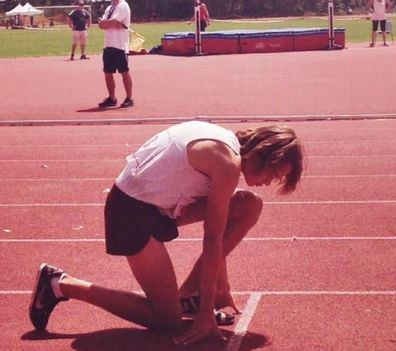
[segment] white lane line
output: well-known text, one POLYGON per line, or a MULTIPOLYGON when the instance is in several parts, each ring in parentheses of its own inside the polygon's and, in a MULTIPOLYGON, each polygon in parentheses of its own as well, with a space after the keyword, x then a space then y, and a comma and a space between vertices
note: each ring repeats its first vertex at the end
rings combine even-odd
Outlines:
MULTIPOLYGON (((69 163, 78 162, 116 162, 125 161, 125 158, 100 159, 6 159, 2 158, 4 159, 0 159, 0 163, 17 162, 15 163, 26 162, 30 162, 35 163, 46 162, 50 163, 51 162, 56 163, 71 162, 69 163)), ((364 154, 366 155, 336 155, 332 154, 334 155, 329 155, 307 156, 307 159, 335 159, 362 158, 367 159, 374 158, 395 158, 396 154, 385 154, 381 155, 377 154, 370 155, 364 154)))
POLYGON ((234 334, 228 341, 226 348, 227 351, 238 351, 240 347, 242 340, 248 329, 251 321, 254 316, 256 310, 261 298, 261 293, 255 292, 250 295, 250 296, 245 308, 242 313, 241 317, 234 329, 234 334))
MULTIPOLYGON (((396 139, 364 139, 346 140, 348 139, 342 140, 314 140, 304 139, 304 143, 307 144, 332 144, 330 145, 339 144, 357 144, 355 143, 364 144, 368 144, 389 143, 387 142, 394 143, 396 139)), ((31 145, 34 146, 34 144, 31 145)))
POLYGON ((113 181, 114 183, 115 177, 107 178, 45 178, 41 177, 39 178, 8 178, 0 179, 0 182, 69 182, 88 181, 113 181))
MULTIPOLYGON (((242 240, 245 242, 250 241, 254 242, 267 241, 392 241, 396 240, 396 236, 371 236, 363 237, 365 236, 355 237, 351 236, 339 237, 296 237, 247 237, 242 240)), ((99 238, 95 239, 91 238, 69 238, 65 239, 59 238, 27 238, 23 239, 0 239, 0 243, 101 243, 105 242, 105 239, 99 238)), ((203 238, 178 238, 172 242, 202 242, 203 238)))
MULTIPOLYGON (((325 205, 344 204, 395 204, 396 200, 359 200, 335 201, 281 201, 263 202, 264 205, 316 205, 321 204, 325 205)), ((0 204, 0 208, 3 207, 66 207, 95 207, 104 206, 104 203, 29 203, 31 204, 26 203, 16 204, 4 203, 0 204)))
MULTIPOLYGON (((108 147, 112 148, 117 147, 123 147, 132 148, 141 146, 141 144, 133 144, 127 143, 119 144, 62 144, 37 144, 39 145, 33 144, 14 145, 10 144, 0 144, 2 147, 13 148, 48 148, 52 149, 57 148, 87 148, 108 147)), ((394 141, 392 139, 388 140, 385 139, 381 140, 367 140, 361 142, 367 143, 390 142, 394 141)), ((344 140, 339 142, 346 143, 350 143, 354 141, 350 141, 344 140)))
MULTIPOLYGON (((115 179, 114 177, 108 178, 49 178, 45 178, 42 177, 38 178, 0 178, 0 182, 28 182, 26 181, 33 182, 67 182, 88 181, 114 181, 115 179)), ((354 175, 306 175, 301 178, 308 178, 312 179, 319 178, 319 179, 326 178, 330 179, 333 178, 388 178, 386 177, 392 178, 396 177, 396 174, 358 174, 354 175)), ((244 179, 242 176, 240 179, 244 179)))
POLYGON ((375 154, 371 155, 322 155, 312 156, 308 156, 307 159, 337 159, 358 158, 392 158, 396 157, 396 154, 386 154, 382 155, 375 154))
POLYGON ((101 243, 105 242, 105 239, 88 239, 84 238, 68 239, 48 239, 42 238, 44 239, 0 239, 0 243, 101 243))
MULTIPOLYGON (((273 296, 320 296, 324 295, 331 296, 396 296, 396 290, 358 290, 354 291, 332 290, 313 291, 305 290, 299 290, 293 291, 233 291, 231 295, 240 296, 273 296)), ((30 290, 0 290, 0 295, 28 295, 33 292, 30 290)), ((134 291, 134 293, 141 294, 143 291, 134 291)))
MULTIPOLYGON (((139 143, 129 143, 125 143, 109 144, 36 144, 25 144, 21 145, 11 144, 0 144, 1 147, 12 148, 19 148, 17 149, 26 148, 46 148, 50 149, 69 148, 86 148, 109 147, 111 148, 118 147, 136 148, 142 145, 139 143)), ((334 143, 343 144, 357 144, 355 143, 364 144, 392 143, 396 141, 393 139, 377 139, 347 140, 311 140, 305 139, 304 142, 306 144, 319 144, 323 145, 328 144, 334 145, 334 143)))
POLYGON ((113 162, 118 161, 116 162, 124 161, 125 163, 126 159, 124 158, 114 158, 112 159, 2 159, 1 158, 0 163, 17 162, 18 163, 22 162, 41 163, 62 163, 66 162, 70 163, 93 162, 91 163, 104 162, 113 162))
POLYGON ((100 207, 104 206, 104 203, 33 203, 29 204, 0 204, 0 207, 50 207, 96 207, 100 207))
POLYGON ((375 240, 396 240, 396 236, 373 236, 361 237, 363 236, 357 237, 348 236, 342 237, 300 237, 295 236, 293 237, 250 237, 242 239, 245 241, 356 241, 362 241, 366 240, 370 241, 375 240))
POLYGON ((268 205, 306 205, 327 204, 331 205, 336 204, 379 204, 396 203, 396 200, 354 200, 338 201, 334 201, 330 200, 331 201, 283 201, 263 202, 263 204, 268 205))
POLYGON ((231 293, 234 295, 239 295, 243 296, 248 295, 255 293, 259 293, 263 296, 319 296, 323 295, 338 296, 396 296, 396 290, 358 290, 354 291, 338 290, 323 290, 319 291, 301 290, 297 290, 295 291, 236 291, 231 293))
POLYGON ((396 177, 396 174, 369 174, 363 175, 358 174, 354 175, 306 175, 301 178, 367 178, 386 177, 396 177))

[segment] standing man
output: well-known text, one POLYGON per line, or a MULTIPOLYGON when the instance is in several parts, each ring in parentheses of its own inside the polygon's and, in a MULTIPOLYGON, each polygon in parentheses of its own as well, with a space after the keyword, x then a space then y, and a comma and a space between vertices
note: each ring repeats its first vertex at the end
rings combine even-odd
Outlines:
POLYGON ((81 55, 80 59, 88 59, 85 53, 87 41, 88 39, 88 35, 87 31, 90 23, 90 16, 88 11, 84 9, 84 0, 78 0, 78 8, 72 11, 69 15, 69 27, 73 30, 72 45, 70 60, 74 60, 75 51, 78 44, 80 45, 81 55))
POLYGON ((384 46, 389 46, 386 42, 386 12, 392 10, 392 4, 390 0, 369 0, 369 8, 372 13, 372 40, 369 46, 374 48, 376 41, 378 26, 379 24, 382 33, 383 43, 384 46))
POLYGON ((112 0, 111 5, 106 8, 103 16, 99 21, 99 27, 105 31, 105 42, 103 54, 103 69, 105 76, 105 81, 109 96, 103 101, 99 103, 99 107, 111 107, 117 105, 117 100, 115 96, 115 84, 114 75, 117 70, 121 74, 126 94, 126 97, 120 107, 124 108, 131 107, 135 104, 132 99, 132 80, 129 71, 128 61, 129 45, 129 29, 131 12, 128 3, 124 0, 112 0))

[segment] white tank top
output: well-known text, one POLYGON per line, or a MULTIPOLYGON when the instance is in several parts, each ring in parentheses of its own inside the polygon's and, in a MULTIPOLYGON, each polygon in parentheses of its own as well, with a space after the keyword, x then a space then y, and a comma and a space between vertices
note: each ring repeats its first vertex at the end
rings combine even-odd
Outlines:
POLYGON ((196 170, 190 165, 187 155, 187 145, 192 141, 203 139, 218 140, 229 146, 238 155, 240 151, 240 144, 235 134, 231 131, 211 123, 196 121, 192 121, 175 125, 155 135, 135 152, 127 157, 127 165, 116 180, 116 184, 121 191, 134 198, 158 206, 164 214, 176 219, 182 208, 194 202, 200 197, 204 197, 208 195, 210 180, 207 176, 196 170))
POLYGON ((379 20, 377 21, 385 20, 386 18, 386 1, 384 0, 379 0, 381 1, 375 0, 373 5, 374 9, 374 12, 372 16, 372 20, 379 20))

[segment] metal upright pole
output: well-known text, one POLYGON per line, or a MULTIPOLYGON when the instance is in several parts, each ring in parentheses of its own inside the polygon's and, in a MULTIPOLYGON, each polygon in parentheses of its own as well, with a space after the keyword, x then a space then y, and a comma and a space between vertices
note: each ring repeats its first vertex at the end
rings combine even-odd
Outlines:
POLYGON ((195 6, 194 10, 195 26, 195 51, 197 55, 201 55, 202 53, 202 39, 201 35, 200 18, 200 6, 198 5, 199 6, 195 6))
POLYGON ((329 0, 328 3, 328 48, 330 49, 334 49, 335 47, 335 42, 334 23, 334 4, 333 0, 329 0))

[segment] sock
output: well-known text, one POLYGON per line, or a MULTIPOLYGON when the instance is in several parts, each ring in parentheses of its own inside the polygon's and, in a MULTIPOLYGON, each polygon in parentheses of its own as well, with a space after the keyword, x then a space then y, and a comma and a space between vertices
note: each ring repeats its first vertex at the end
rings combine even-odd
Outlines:
POLYGON ((60 281, 66 277, 66 273, 63 273, 59 278, 57 277, 52 278, 51 283, 51 287, 54 293, 56 298, 63 298, 65 297, 61 291, 59 284, 60 281))

